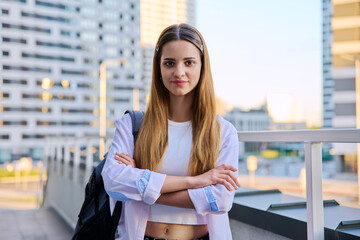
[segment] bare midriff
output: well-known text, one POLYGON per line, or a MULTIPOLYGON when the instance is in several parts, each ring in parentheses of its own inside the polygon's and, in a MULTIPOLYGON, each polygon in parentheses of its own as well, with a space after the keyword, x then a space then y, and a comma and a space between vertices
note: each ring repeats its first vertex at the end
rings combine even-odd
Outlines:
POLYGON ((153 222, 148 221, 145 233, 145 235, 151 237, 155 238, 178 239, 192 239, 201 237, 207 234, 208 233, 208 229, 207 225, 188 225, 176 224, 172 224, 153 222))

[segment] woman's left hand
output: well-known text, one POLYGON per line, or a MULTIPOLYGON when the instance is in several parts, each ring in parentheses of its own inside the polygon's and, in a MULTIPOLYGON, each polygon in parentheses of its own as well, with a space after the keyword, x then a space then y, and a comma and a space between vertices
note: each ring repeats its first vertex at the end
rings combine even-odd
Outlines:
POLYGON ((116 153, 115 156, 115 160, 116 160, 120 163, 122 163, 126 165, 130 165, 134 168, 136 168, 135 160, 128 155, 129 154, 123 153, 116 153))

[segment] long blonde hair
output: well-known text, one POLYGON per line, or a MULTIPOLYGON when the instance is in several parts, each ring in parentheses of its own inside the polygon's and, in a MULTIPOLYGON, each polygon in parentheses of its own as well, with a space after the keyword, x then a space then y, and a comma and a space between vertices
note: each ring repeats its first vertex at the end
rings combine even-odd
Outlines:
POLYGON ((149 102, 145 114, 142 126, 139 133, 135 147, 134 156, 137 167, 154 171, 161 162, 168 144, 168 123, 169 93, 161 80, 160 63, 162 48, 167 42, 179 40, 185 40, 191 43, 199 49, 202 63, 200 79, 198 84, 195 88, 194 101, 192 107, 192 147, 190 156, 188 172, 193 176, 201 174, 215 167, 219 152, 220 144, 220 125, 216 115, 215 96, 208 52, 202 36, 195 28, 187 24, 182 24, 178 25, 172 25, 168 27, 161 33, 157 43, 153 59, 153 70, 149 102))

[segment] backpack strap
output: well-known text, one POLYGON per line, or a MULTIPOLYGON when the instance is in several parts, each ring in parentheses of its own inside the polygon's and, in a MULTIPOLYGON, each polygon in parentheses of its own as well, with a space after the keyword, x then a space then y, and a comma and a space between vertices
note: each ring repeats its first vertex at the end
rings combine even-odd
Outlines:
MULTIPOLYGON (((134 137, 134 145, 135 145, 140 128, 143 121, 144 116, 144 112, 142 111, 137 111, 129 110, 124 113, 125 114, 129 113, 131 117, 132 121, 132 133, 134 137)), ((118 223, 121 215, 122 209, 122 203, 121 201, 117 201, 112 215, 112 223, 110 239, 113 240, 115 237, 115 235, 117 228, 118 223)), ((106 157, 107 153, 105 156, 105 160, 107 158, 106 157)))
POLYGON ((132 131, 134 138, 134 145, 136 142, 137 138, 141 125, 143 121, 144 116, 144 112, 142 111, 138 111, 128 110, 124 113, 126 114, 129 113, 131 117, 132 121, 132 131))
POLYGON ((117 201, 112 215, 112 222, 111 220, 112 225, 111 229, 110 240, 114 240, 115 239, 115 235, 117 228, 118 222, 119 222, 122 210, 122 203, 121 201, 117 201))

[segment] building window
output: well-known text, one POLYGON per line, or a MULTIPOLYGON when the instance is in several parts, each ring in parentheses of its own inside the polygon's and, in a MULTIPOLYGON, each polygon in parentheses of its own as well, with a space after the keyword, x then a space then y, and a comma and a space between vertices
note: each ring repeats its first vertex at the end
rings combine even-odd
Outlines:
POLYGON ((5 120, 2 122, 4 126, 27 126, 27 121, 23 120, 19 121, 9 121, 5 120))
MULTIPOLYGON (((43 100, 45 97, 47 101, 54 99, 52 100, 67 100, 74 101, 75 99, 75 97, 74 96, 61 94, 54 95, 50 93, 43 95, 45 94, 35 94, 23 93, 22 96, 23 99, 38 99, 43 100)), ((43 92, 46 93, 48 92, 43 92)))
POLYGON ((355 78, 347 78, 345 79, 334 79, 335 86, 334 87, 335 91, 355 91, 355 78))
POLYGON ((99 25, 96 21, 87 19, 83 19, 81 20, 80 21, 80 26, 83 28, 92 29, 96 29, 99 25))
POLYGON ((78 50, 82 50, 82 47, 78 45, 74 45, 62 43, 58 43, 46 42, 38 41, 37 39, 36 44, 38 46, 52 47, 59 48, 67 49, 78 50))
POLYGON ((85 74, 84 71, 69 70, 61 69, 61 74, 65 74, 76 75, 83 75, 85 74))
POLYGON ((52 109, 50 108, 46 108, 46 111, 44 106, 43 108, 37 107, 4 107, 3 110, 5 112, 39 112, 37 113, 46 112, 44 111, 51 113, 52 111, 52 109))
POLYGON ((22 137, 22 139, 40 139, 44 138, 44 135, 36 134, 23 134, 22 137))
POLYGON ((49 29, 37 27, 32 27, 21 25, 10 24, 6 23, 2 23, 2 26, 3 28, 12 29, 22 30, 31 31, 37 32, 50 34, 51 32, 51 30, 49 29))
POLYGON ((25 80, 19 80, 7 79, 3 79, 3 84, 7 84, 9 85, 14 84, 23 85, 27 85, 27 81, 25 80))
POLYGON ((355 116, 356 114, 356 107, 355 103, 338 103, 340 104, 335 104, 335 115, 340 116, 355 116))
POLYGON ((119 14, 115 11, 108 11, 110 10, 103 12, 103 16, 107 19, 112 20, 116 20, 118 15, 119 14))
POLYGON ((115 44, 119 43, 120 39, 116 36, 112 35, 104 35, 103 41, 108 44, 115 44))
POLYGON ((57 125, 57 123, 53 121, 37 121, 37 126, 52 126, 57 125))
POLYGON ((108 22, 103 24, 103 29, 107 31, 117 31, 118 27, 119 26, 115 23, 112 22, 108 22))
POLYGON ((32 67, 18 66, 3 65, 3 70, 10 70, 23 71, 38 72, 47 73, 51 73, 52 70, 49 68, 32 67))
POLYGON ((91 109, 80 109, 66 108, 62 108, 61 111, 63 113, 85 113, 92 114, 93 112, 93 110, 91 109))
POLYGON ((107 6, 114 7, 118 6, 119 1, 117 0, 103 0, 103 4, 107 6))
POLYGON ((9 51, 2 51, 2 56, 10 56, 10 55, 9 51))
POLYGON ((26 17, 38 19, 50 21, 54 21, 58 22, 71 24, 72 22, 72 20, 67 18, 59 17, 55 17, 43 15, 25 12, 23 10, 21 13, 21 16, 26 17))
POLYGON ((15 2, 22 3, 26 3, 26 0, 4 0, 2 1, 9 2, 15 2))
POLYGON ((78 37, 78 33, 77 33, 74 31, 61 30, 60 32, 61 36, 64 36, 72 38, 76 38, 78 37))
POLYGON ((74 122, 76 121, 62 121, 61 124, 63 126, 90 126, 90 122, 86 121, 74 122))
POLYGON ((4 140, 9 139, 10 139, 9 135, 5 134, 1 134, 3 135, 0 135, 0 139, 4 140))
POLYGON ((2 14, 7 15, 9 14, 9 10, 7 9, 2 9, 2 12, 1 10, 2 14))
POLYGON ((22 57, 25 58, 32 58, 46 60, 55 60, 69 62, 73 62, 75 61, 74 58, 61 56, 55 57, 57 56, 42 55, 38 54, 34 54, 22 53, 22 57))
POLYGON ((18 43, 22 44, 26 44, 28 42, 24 39, 20 38, 15 38, 3 37, 2 40, 3 42, 18 43))
POLYGON ((59 4, 51 3, 43 1, 36 0, 36 5, 41 6, 52 8, 61 9, 61 10, 74 11, 72 10, 74 9, 69 6, 63 4, 59 4))
POLYGON ((89 65, 94 65, 98 66, 99 64, 97 59, 94 59, 84 58, 83 62, 89 65))
POLYGON ((98 39, 98 35, 96 33, 92 32, 81 32, 80 37, 81 40, 92 42, 96 42, 98 39))
POLYGON ((97 10, 95 8, 91 7, 83 7, 80 9, 80 13, 87 16, 96 16, 97 12, 97 10))
POLYGON ((0 99, 5 98, 10 98, 10 94, 6 92, 0 92, 0 99))

